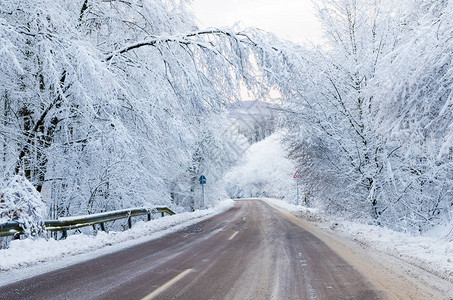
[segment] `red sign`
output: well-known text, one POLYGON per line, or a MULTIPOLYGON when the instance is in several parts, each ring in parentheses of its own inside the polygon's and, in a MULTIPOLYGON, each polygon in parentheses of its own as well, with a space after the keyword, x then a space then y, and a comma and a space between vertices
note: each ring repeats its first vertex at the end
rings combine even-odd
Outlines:
POLYGON ((296 171, 293 177, 295 179, 301 179, 302 177, 299 171, 296 171))

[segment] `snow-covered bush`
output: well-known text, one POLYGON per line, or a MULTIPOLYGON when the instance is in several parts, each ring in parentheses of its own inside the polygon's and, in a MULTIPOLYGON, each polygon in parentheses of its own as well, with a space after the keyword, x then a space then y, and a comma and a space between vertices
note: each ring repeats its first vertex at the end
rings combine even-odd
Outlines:
POLYGON ((8 181, 6 183, 3 187, 0 187, 0 223, 15 221, 19 222, 27 235, 34 235, 42 231, 42 222, 47 213, 47 208, 40 195, 31 183, 27 179, 22 176, 16 175, 8 181))

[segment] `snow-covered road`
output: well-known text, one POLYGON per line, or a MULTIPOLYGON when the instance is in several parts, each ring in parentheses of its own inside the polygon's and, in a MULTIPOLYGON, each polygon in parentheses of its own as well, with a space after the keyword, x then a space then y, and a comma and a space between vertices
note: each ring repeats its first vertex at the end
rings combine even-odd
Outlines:
POLYGON ((263 201, 252 200, 238 201, 233 209, 183 228, 166 236, 87 261, 21 281, 0 288, 0 299, 21 298, 33 295, 34 299, 62 298, 95 299, 141 299, 145 297, 196 299, 332 299, 336 298, 361 299, 449 299, 453 284, 388 254, 369 247, 365 247, 334 231, 319 228, 287 211, 302 211, 301 207, 295 207, 279 201, 267 199, 263 201))
POLYGON ((245 200, 236 202, 235 207, 224 213, 162 238, 88 261, 12 284, 0 288, 0 299, 23 298, 32 297, 36 299, 134 299, 153 298, 170 299, 176 298, 185 299, 328 299, 339 298, 362 299, 386 299, 385 292, 374 287, 372 283, 324 243, 300 226, 292 215, 274 208, 262 201, 252 200, 245 200))

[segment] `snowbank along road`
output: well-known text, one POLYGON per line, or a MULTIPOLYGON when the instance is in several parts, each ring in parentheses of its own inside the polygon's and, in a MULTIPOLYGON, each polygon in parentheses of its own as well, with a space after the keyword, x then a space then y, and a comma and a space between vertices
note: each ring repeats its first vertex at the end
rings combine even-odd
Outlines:
POLYGON ((0 288, 0 299, 205 299, 390 299, 388 292, 384 289, 375 287, 371 281, 314 235, 303 228, 297 218, 262 201, 256 200, 240 200, 233 209, 163 238, 135 246, 121 251, 8 285, 0 288))

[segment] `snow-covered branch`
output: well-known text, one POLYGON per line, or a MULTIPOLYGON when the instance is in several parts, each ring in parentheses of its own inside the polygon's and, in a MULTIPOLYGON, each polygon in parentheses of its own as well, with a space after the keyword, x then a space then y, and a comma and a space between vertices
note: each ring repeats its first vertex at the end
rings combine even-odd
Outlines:
MULTIPOLYGON (((250 44, 252 46, 259 46, 249 35, 243 32, 235 32, 219 29, 211 29, 209 30, 203 30, 190 33, 182 35, 170 36, 152 37, 148 39, 141 41, 132 43, 110 53, 105 56, 104 60, 108 61, 112 59, 116 56, 141 47, 146 46, 155 46, 161 43, 173 43, 185 45, 193 45, 216 52, 215 49, 216 46, 208 43, 204 40, 197 40, 192 38, 207 36, 213 36, 229 38, 234 38, 237 42, 250 44)), ((271 47, 275 50, 278 48, 271 47)))

